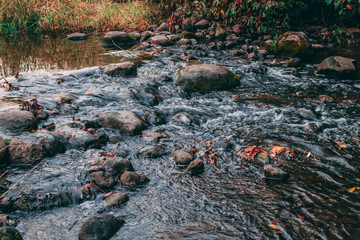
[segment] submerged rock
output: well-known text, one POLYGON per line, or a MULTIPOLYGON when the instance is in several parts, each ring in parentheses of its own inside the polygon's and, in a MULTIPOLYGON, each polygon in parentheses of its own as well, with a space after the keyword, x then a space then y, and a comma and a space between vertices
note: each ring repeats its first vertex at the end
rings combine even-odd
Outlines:
POLYGON ((24 111, 14 110, 16 111, 12 111, 1 113, 0 116, 0 128, 6 130, 17 133, 19 133, 23 131, 35 130, 38 128, 38 124, 36 119, 32 113, 28 111, 24 111))
POLYGON ((125 159, 120 157, 113 157, 115 158, 110 158, 106 160, 106 167, 110 169, 108 170, 111 171, 112 175, 115 176, 120 175, 126 171, 133 171, 134 169, 132 165, 131 161, 125 159))
POLYGON ((212 64, 200 64, 198 65, 191 65, 184 68, 179 69, 177 78, 176 83, 178 85, 184 85, 196 91, 226 90, 231 89, 235 87, 240 85, 240 78, 235 74, 229 70, 221 66, 216 65, 212 64))
POLYGON ((270 164, 266 164, 264 167, 264 175, 265 179, 276 180, 285 181, 289 179, 290 177, 290 175, 281 169, 270 164))
POLYGON ((183 168, 188 166, 193 159, 193 158, 192 154, 189 153, 181 150, 177 150, 172 154, 172 158, 175 162, 175 163, 179 168, 183 168))
POLYGON ((129 62, 124 62, 114 65, 110 65, 104 72, 104 74, 114 77, 117 76, 121 76, 125 77, 129 76, 133 76, 137 74, 137 68, 135 64, 131 62, 127 61, 129 62))
POLYGON ((113 216, 109 214, 99 214, 101 215, 93 216, 91 217, 84 222, 80 230, 79 237, 78 235, 79 240, 107 240, 111 238, 124 224, 125 222, 122 218, 113 216))
POLYGON ((108 48, 115 47, 120 46, 118 47, 128 46, 132 46, 136 44, 137 42, 136 36, 132 35, 134 34, 118 31, 110 31, 101 39, 100 40, 100 46, 108 48))
POLYGON ((111 111, 113 112, 108 112, 100 114, 99 115, 99 120, 102 125, 106 128, 121 132, 121 133, 132 136, 141 133, 141 131, 145 129, 146 127, 145 123, 133 112, 129 111, 111 111))
POLYGON ((316 70, 317 75, 318 74, 322 74, 329 77, 332 77, 340 79, 345 79, 349 78, 352 79, 356 77, 357 71, 357 64, 356 60, 339 56, 333 56, 327 58, 320 63, 316 70))
POLYGON ((143 131, 142 134, 142 136, 146 142, 150 143, 155 142, 153 143, 158 143, 161 138, 169 138, 169 136, 165 134, 163 134, 153 131, 143 131))
POLYGON ((83 149, 86 150, 92 148, 98 149, 101 148, 101 145, 106 143, 107 141, 107 136, 103 130, 101 129, 96 130, 92 133, 88 132, 78 129, 74 129, 71 134, 71 136, 69 140, 69 148, 79 149, 83 149))
POLYGON ((37 143, 31 142, 25 142, 17 140, 12 140, 9 145, 8 147, 9 157, 10 163, 19 164, 32 164, 36 162, 40 161, 44 158, 45 154, 45 153, 41 145, 37 143))
POLYGON ((128 194, 124 193, 113 193, 113 194, 109 196, 104 199, 104 202, 107 207, 118 206, 119 206, 124 203, 128 201, 129 199, 129 198, 128 194))
POLYGON ((122 184, 128 187, 136 187, 140 185, 144 184, 150 181, 149 178, 142 174, 134 172, 129 171, 125 171, 121 176, 120 180, 122 184))
POLYGON ((164 35, 158 35, 151 37, 148 41, 148 42, 152 42, 158 45, 163 46, 169 46, 174 45, 174 42, 169 39, 169 38, 164 35))
POLYGON ((23 240, 23 239, 19 231, 16 229, 12 227, 0 227, 0 240, 23 240))
POLYGON ((102 188, 108 189, 113 187, 115 185, 115 181, 112 175, 109 173, 105 171, 95 171, 97 172, 93 172, 90 174, 91 178, 95 183, 97 185, 102 188))
POLYGON ((204 164, 202 160, 200 159, 196 159, 191 162, 190 163, 186 170, 192 175, 196 175, 201 173, 203 172, 205 167, 204 168, 204 164))
POLYGON ((165 150, 162 146, 158 145, 154 145, 156 146, 151 146, 143 148, 141 148, 138 152, 138 154, 140 154, 144 156, 144 157, 155 158, 162 156, 165 152, 165 150))
POLYGON ((276 40, 275 47, 275 51, 278 55, 292 57, 299 56, 303 56, 309 53, 309 48, 310 50, 311 46, 307 37, 305 33, 301 32, 287 32, 283 34, 276 40))
POLYGON ((75 32, 77 33, 74 33, 67 35, 67 39, 71 41, 79 41, 86 40, 90 37, 85 33, 81 33, 75 32))

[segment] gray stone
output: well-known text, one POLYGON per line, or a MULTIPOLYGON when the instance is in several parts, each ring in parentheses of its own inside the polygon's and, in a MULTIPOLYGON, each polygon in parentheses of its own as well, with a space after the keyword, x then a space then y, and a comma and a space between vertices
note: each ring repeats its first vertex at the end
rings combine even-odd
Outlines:
POLYGON ((190 39, 187 39, 184 38, 180 39, 177 43, 181 45, 191 44, 192 43, 190 39))
POLYGON ((32 113, 28 111, 20 111, 16 110, 14 111, 4 112, 0 114, 0 127, 1 129, 10 131, 14 133, 19 133, 22 131, 36 130, 38 128, 38 124, 36 119, 32 113))
POLYGON ((196 159, 191 162, 190 163, 186 170, 192 175, 196 175, 201 173, 203 172, 205 167, 204 168, 204 164, 202 160, 200 159, 196 159))
POLYGON ((172 158, 175 162, 175 163, 179 168, 183 168, 188 166, 193 159, 193 158, 192 154, 189 153, 182 150, 177 150, 172 154, 172 158))
POLYGON ((145 129, 146 127, 145 123, 133 112, 129 111, 111 111, 113 112, 108 112, 99 114, 99 120, 103 127, 115 130, 127 135, 135 135, 141 133, 141 131, 145 129))
POLYGON ((157 31, 161 32, 162 31, 169 31, 169 24, 166 22, 162 22, 158 28, 157 27, 157 31))
POLYGON ((320 63, 316 70, 317 75, 318 74, 322 74, 328 77, 332 77, 342 79, 348 79, 346 78, 352 79, 356 77, 357 73, 357 64, 356 60, 339 56, 333 56, 327 58, 320 63))
POLYGON ((201 64, 199 65, 195 65, 187 66, 184 68, 179 69, 177 78, 176 83, 178 85, 184 85, 195 91, 200 91, 223 90, 228 90, 240 85, 240 77, 235 74, 229 70, 221 66, 210 64, 201 64))
POLYGON ((169 39, 169 38, 164 35, 158 35, 151 37, 148 41, 148 42, 152 42, 158 45, 163 46, 169 46, 174 45, 174 42, 169 39))
POLYGON ((290 175, 281 169, 270 164, 266 164, 264 167, 264 175, 265 179, 276 180, 285 181, 289 179, 290 177, 290 175))
POLYGON ((201 20, 196 23, 195 24, 195 28, 200 29, 207 29, 209 26, 209 21, 208 21, 204 19, 202 20, 201 20))
POLYGON ((137 74, 137 68, 135 64, 131 62, 127 61, 129 62, 124 62, 114 65, 110 65, 104 72, 104 74, 114 77, 117 76, 121 76, 125 77, 129 76, 133 76, 137 74))
POLYGON ((110 207, 115 206, 119 206, 124 203, 128 201, 129 199, 129 198, 128 194, 124 193, 114 193, 104 199, 105 206, 110 207))
POLYGON ((85 33, 81 33, 75 32, 77 33, 74 33, 67 35, 67 39, 71 41, 79 41, 86 40, 90 37, 85 33))
POLYGON ((91 172, 90 176, 92 180, 98 186, 102 188, 108 189, 113 187, 115 185, 115 181, 112 175, 109 173, 105 171, 97 171, 95 172, 91 172))
POLYGON ((108 240, 123 226, 125 222, 122 218, 118 217, 115 217, 109 214, 99 214, 101 215, 93 216, 91 217, 84 222, 80 230, 79 237, 78 235, 79 240, 108 240))
POLYGON ((134 172, 129 171, 125 171, 121 176, 120 178, 121 184, 125 185, 125 186, 133 188, 146 183, 150 181, 149 178, 142 174, 134 172))
POLYGON ((36 162, 40 161, 44 158, 45 154, 45 153, 41 145, 36 143, 30 142, 25 142, 17 140, 12 140, 9 145, 8 147, 9 157, 10 163, 19 164, 32 164, 36 162))
POLYGON ((217 27, 215 34, 215 38, 225 38, 226 34, 226 30, 223 28, 219 27, 218 29, 217 27))
POLYGON ((155 158, 162 156, 165 152, 165 150, 162 146, 158 145, 154 145, 156 146, 151 146, 143 148, 141 148, 138 152, 138 154, 140 154, 144 156, 144 157, 155 158))
POLYGON ((143 131, 142 133, 142 137, 144 138, 146 142, 151 143, 158 143, 161 138, 169 138, 169 136, 165 134, 163 134, 153 131, 143 131))
POLYGON ((0 163, 3 163, 4 159, 5 161, 7 151, 7 147, 5 146, 7 146, 5 141, 1 136, 0 139, 0 163))
POLYGON ((106 167, 112 174, 114 176, 120 175, 126 171, 134 171, 131 161, 125 159, 120 157, 116 157, 112 158, 108 158, 105 163, 106 167))
POLYGON ((136 36, 133 35, 129 33, 118 31, 110 31, 112 32, 108 32, 101 40, 100 38, 100 45, 103 47, 115 47, 120 46, 118 47, 128 46, 132 46, 136 44, 137 42, 136 36))

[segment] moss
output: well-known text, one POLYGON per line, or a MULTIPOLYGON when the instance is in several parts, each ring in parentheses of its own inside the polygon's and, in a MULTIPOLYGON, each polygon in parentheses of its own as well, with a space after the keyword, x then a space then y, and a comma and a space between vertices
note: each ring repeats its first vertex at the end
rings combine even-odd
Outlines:
POLYGON ((302 33, 292 32, 287 32, 279 37, 276 42, 275 45, 275 52, 279 55, 293 57, 298 56, 302 56, 306 55, 310 45, 306 38, 306 35, 302 33), (292 35, 297 37, 299 39, 287 39, 292 36, 292 35))

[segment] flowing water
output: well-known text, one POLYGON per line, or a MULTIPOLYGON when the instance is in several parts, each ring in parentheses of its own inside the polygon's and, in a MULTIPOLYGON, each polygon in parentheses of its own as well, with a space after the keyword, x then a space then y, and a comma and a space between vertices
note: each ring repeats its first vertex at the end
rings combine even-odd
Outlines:
MULTIPOLYGON (((360 101, 360 82, 356 80, 337 80, 318 77, 313 74, 316 65, 309 64, 296 70, 264 62, 246 62, 225 52, 210 51, 201 45, 194 53, 201 62, 219 64, 239 74, 244 74, 241 80, 241 86, 231 91, 218 91, 207 93, 191 93, 173 83, 179 67, 187 63, 179 54, 189 50, 178 47, 169 48, 173 53, 152 57, 140 50, 120 51, 102 49, 96 41, 96 37, 92 37, 87 41, 75 44, 62 39, 46 38, 42 40, 2 40, 2 44, 17 51, 3 50, 1 55, 2 73, 10 82, 19 87, 20 91, 6 92, 1 90, 1 109, 16 108, 22 101, 35 97, 48 109, 53 109, 63 95, 72 99, 72 106, 65 110, 58 110, 48 121, 54 122, 63 135, 76 134, 68 125, 75 118, 94 120, 100 112, 112 110, 132 110, 141 115, 155 112, 163 114, 163 123, 149 124, 147 129, 166 133, 171 137, 160 142, 167 154, 157 158, 145 158, 137 153, 139 149, 148 145, 141 136, 130 137, 122 136, 125 141, 114 144, 108 143, 100 149, 83 150, 74 148, 46 160, 17 186, 8 193, 10 197, 29 190, 36 194, 57 193, 62 198, 70 198, 71 205, 30 212, 15 211, 9 214, 25 239, 77 239, 82 222, 90 216, 103 211, 123 218, 127 222, 111 239, 360 239, 360 190, 349 192, 352 187, 360 187, 360 147, 359 140, 360 101), (133 163, 135 170, 148 176, 151 181, 146 185, 133 190, 118 186, 114 189, 129 193, 130 201, 118 208, 105 208, 102 202, 103 192, 88 201, 79 200, 74 193, 84 185, 84 176, 91 162, 96 161, 104 151, 112 151, 123 155, 133 163), (278 165, 292 176, 288 182, 267 181, 262 178, 263 168, 251 159, 245 159, 236 154, 253 145, 269 150, 277 145, 294 149, 295 156, 278 159, 278 165), (176 168, 171 157, 172 150, 196 148, 199 152, 207 149, 210 140, 216 155, 216 164, 210 164, 205 158, 205 172, 196 177, 176 168), (139 62, 138 76, 129 78, 112 78, 102 74, 105 65, 131 58, 139 62), (159 103, 152 101, 149 93, 162 96, 159 103), (135 97, 129 93, 135 90, 148 93, 135 97), (20 70, 19 80, 12 77, 20 70)), ((18 181, 29 169, 8 167, 9 173, 4 177, 11 183, 18 181)), ((24 133, 31 138, 33 133, 24 133)))

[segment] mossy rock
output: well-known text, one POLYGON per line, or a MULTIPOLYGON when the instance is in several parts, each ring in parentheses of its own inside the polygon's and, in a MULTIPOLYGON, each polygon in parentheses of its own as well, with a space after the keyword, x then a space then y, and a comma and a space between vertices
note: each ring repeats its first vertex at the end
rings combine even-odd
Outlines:
POLYGON ((311 45, 305 33, 301 32, 287 32, 283 34, 276 40, 275 47, 275 52, 277 55, 291 57, 296 57, 294 56, 300 57, 308 55, 310 53, 311 45))
POLYGON ((205 91, 220 90, 230 90, 235 87, 240 85, 240 77, 234 73, 224 67, 212 64, 199 64, 187 66, 178 70, 178 76, 176 82, 177 85, 182 85, 186 86, 195 91, 199 91, 201 92, 205 91))
POLYGON ((23 239, 19 231, 16 229, 12 227, 1 227, 0 230, 0 240, 23 240, 23 239))
POLYGON ((100 38, 100 45, 103 47, 107 48, 128 46, 129 47, 134 45, 138 42, 136 36, 135 36, 132 34, 124 32, 118 31, 110 31, 112 32, 108 32, 101 40, 100 38))

